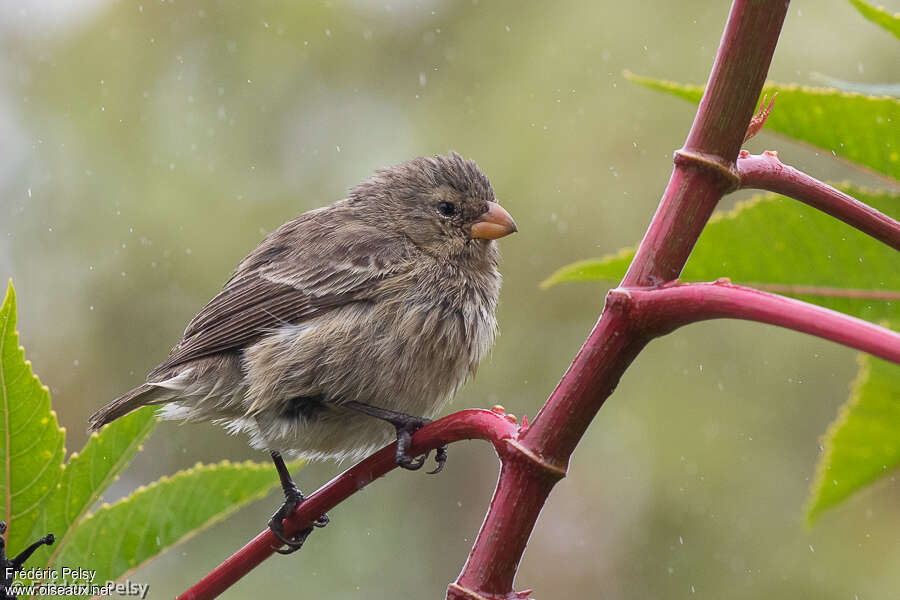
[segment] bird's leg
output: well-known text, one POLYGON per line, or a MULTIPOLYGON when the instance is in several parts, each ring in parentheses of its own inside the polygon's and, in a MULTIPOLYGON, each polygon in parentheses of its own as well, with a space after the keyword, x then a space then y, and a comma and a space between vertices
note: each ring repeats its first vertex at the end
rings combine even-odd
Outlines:
MULTIPOLYGON (((417 470, 422 467, 428 456, 429 451, 416 460, 407 455, 407 451, 411 445, 412 435, 419 429, 432 421, 429 419, 393 411, 354 401, 340 402, 340 406, 349 408, 388 422, 396 428, 397 436, 396 465, 408 470, 417 470)), ((443 468, 447 460, 447 444, 437 448, 435 459, 437 467, 428 474, 438 474, 443 468)))
POLYGON ((273 514, 268 523, 269 528, 279 541, 289 548, 285 550, 279 549, 275 550, 282 554, 290 554, 300 549, 309 535, 313 531, 313 527, 324 527, 330 521, 326 513, 314 521, 312 526, 299 532, 292 538, 285 537, 284 533, 283 520, 291 515, 305 498, 292 479, 280 452, 272 450, 270 454, 277 470, 285 499, 281 507, 273 514))

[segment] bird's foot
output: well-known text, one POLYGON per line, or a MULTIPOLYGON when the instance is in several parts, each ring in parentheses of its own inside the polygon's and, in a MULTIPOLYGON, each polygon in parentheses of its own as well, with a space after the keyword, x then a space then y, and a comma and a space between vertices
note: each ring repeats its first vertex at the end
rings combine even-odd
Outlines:
MULTIPOLYGON (((398 466, 405 469, 414 471, 420 469, 428 458, 430 451, 417 458, 410 457, 407 453, 411 444, 413 434, 422 427, 432 422, 430 419, 389 410, 354 401, 348 401, 341 404, 343 406, 391 423, 395 427, 397 434, 397 447, 395 461, 398 466)), ((447 459, 447 444, 437 448, 435 459, 437 467, 427 474, 437 474, 443 469, 447 459)))
POLYGON ((297 551, 302 547, 308 537, 312 532, 314 527, 320 528, 326 526, 330 520, 327 514, 323 514, 313 522, 311 526, 297 533, 291 539, 284 535, 283 520, 292 515, 305 498, 295 485, 291 491, 286 490, 285 501, 273 515, 268 522, 268 527, 276 537, 287 549, 277 548, 276 552, 287 555, 297 551))
POLYGON ((274 513, 268 522, 268 527, 279 541, 289 548, 285 549, 277 548, 276 552, 283 554, 290 554, 299 550, 315 527, 324 527, 331 521, 326 513, 314 520, 311 526, 297 533, 291 539, 285 536, 283 523, 284 519, 292 515, 298 506, 306 499, 291 478, 283 459, 278 451, 271 451, 272 458, 279 476, 285 500, 281 507, 274 513))
MULTIPOLYGON (((412 441, 412 436, 417 430, 431 422, 430 419, 408 415, 404 416, 393 423, 397 432, 397 445, 395 461, 399 467, 412 471, 419 470, 424 464, 430 454, 430 450, 417 458, 410 457, 407 453, 412 441)), ((428 474, 437 474, 443 469, 447 459, 447 445, 443 445, 437 449, 435 458, 436 466, 434 470, 428 472, 428 474)))

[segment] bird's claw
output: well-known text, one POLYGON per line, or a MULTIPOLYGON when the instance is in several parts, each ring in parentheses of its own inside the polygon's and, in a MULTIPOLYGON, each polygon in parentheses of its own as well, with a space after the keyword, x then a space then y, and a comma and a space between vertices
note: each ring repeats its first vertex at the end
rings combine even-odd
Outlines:
MULTIPOLYGON (((354 401, 342 403, 345 407, 385 421, 393 425, 396 431, 396 447, 395 462, 398 467, 413 471, 418 470, 423 466, 429 455, 430 451, 417 458, 409 456, 407 453, 411 445, 413 434, 424 426, 432 422, 430 419, 389 410, 354 401)), ((447 446, 443 445, 437 449, 435 460, 437 466, 429 474, 439 473, 443 468, 447 460, 447 446)))
POLYGON ((302 548, 308 536, 313 530, 312 526, 299 532, 292 538, 287 538, 275 528, 273 528, 271 522, 270 523, 269 528, 278 540, 289 549, 277 548, 274 551, 285 556, 293 553, 302 548))
POLYGON ((283 546, 287 546, 287 549, 278 548, 274 551, 284 555, 292 554, 301 548, 312 531, 314 527, 319 528, 324 527, 331 521, 326 513, 314 520, 311 526, 298 532, 291 538, 285 537, 284 532, 283 520, 292 514, 305 497, 295 487, 294 490, 286 493, 284 502, 268 521, 268 528, 283 546))
POLYGON ((399 452, 396 461, 397 466, 407 470, 414 471, 421 469, 427 459, 429 452, 415 459, 405 454, 400 455, 399 452))
POLYGON ((330 519, 327 514, 323 514, 315 520, 312 523, 314 527, 318 528, 322 528, 330 523, 330 519))
POLYGON ((443 445, 438 448, 436 452, 435 460, 436 466, 434 470, 427 472, 427 474, 436 474, 442 471, 446 462, 448 457, 447 450, 447 445, 443 445))
MULTIPOLYGON (((411 417, 403 423, 395 424, 397 431, 397 448, 395 461, 398 466, 407 470, 414 471, 421 469, 430 454, 430 450, 417 458, 413 459, 407 453, 412 441, 412 436, 417 430, 432 422, 426 418, 411 417)), ((447 460, 447 445, 438 448, 435 456, 436 466, 434 470, 427 472, 429 474, 436 474, 441 472, 447 460)))

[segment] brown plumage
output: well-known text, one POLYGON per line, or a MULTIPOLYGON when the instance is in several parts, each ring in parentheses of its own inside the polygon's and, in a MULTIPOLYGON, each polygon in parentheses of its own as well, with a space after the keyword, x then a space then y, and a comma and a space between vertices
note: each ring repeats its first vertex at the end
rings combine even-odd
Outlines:
POLYGON ((223 290, 190 322, 181 341, 142 384, 99 410, 89 419, 93 430, 144 405, 161 405, 163 417, 223 423, 230 432, 248 432, 253 446, 315 458, 359 458, 394 439, 393 426, 340 405, 355 402, 420 417, 432 417, 478 365, 492 345, 497 327, 494 314, 500 287, 496 238, 516 230, 511 218, 497 203, 490 183, 475 163, 454 154, 416 159, 380 171, 352 190, 347 199, 303 214, 275 230, 241 262, 223 290))

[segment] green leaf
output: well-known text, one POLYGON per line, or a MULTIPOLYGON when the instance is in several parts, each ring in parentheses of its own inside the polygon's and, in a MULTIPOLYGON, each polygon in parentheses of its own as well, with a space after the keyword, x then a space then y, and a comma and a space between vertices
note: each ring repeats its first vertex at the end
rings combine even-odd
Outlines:
MULTIPOLYGON (((777 91, 778 97, 765 125, 766 130, 773 131, 827 150, 837 156, 874 170, 896 180, 900 179, 900 100, 888 97, 873 97, 826 88, 771 84, 764 85, 763 92, 770 97, 777 91)), ((671 94, 696 103, 701 99, 703 87, 676 83, 637 76, 626 72, 627 78, 644 86, 671 94)))
POLYGON ((155 407, 145 407, 121 418, 103 427, 100 432, 92 434, 81 452, 72 454, 65 465, 55 492, 44 505, 40 517, 36 522, 30 538, 35 540, 49 532, 57 535, 57 542, 51 547, 43 547, 33 555, 29 563, 49 566, 68 544, 71 532, 70 527, 81 519, 98 500, 100 496, 132 460, 156 425, 155 407))
MULTIPOLYGON (((279 481, 274 466, 248 462, 237 464, 224 461, 215 465, 199 465, 140 488, 129 496, 111 505, 105 505, 75 526, 68 543, 56 559, 55 565, 93 569, 97 571, 94 581, 116 580, 130 573, 160 553, 184 541, 196 533, 225 518, 240 508, 266 495, 279 481)), ((304 461, 295 461, 289 465, 292 470, 299 468, 304 461)))
POLYGON ((823 437, 823 452, 817 468, 817 474, 810 493, 807 516, 811 522, 824 510, 834 506, 863 487, 882 477, 900 465, 900 403, 900 366, 868 355, 861 355, 859 374, 847 403, 841 407, 839 416, 823 437))
MULTIPOLYGON (((682 275, 685 281, 707 281, 729 276, 734 282, 776 291, 872 321, 890 320, 900 324, 900 301, 840 297, 835 294, 852 290, 887 292, 900 292, 900 259, 894 250, 841 222, 799 202, 769 193, 741 203, 732 211, 716 214, 703 231, 682 275), (789 287, 799 285, 816 288, 817 294, 789 293, 789 287)), ((598 280, 619 281, 624 274, 634 254, 634 249, 624 249, 620 253, 597 259, 581 261, 561 268, 541 284, 547 287, 563 282, 598 280)), ((846 193, 894 218, 900 218, 900 195, 841 186, 846 193)))
POLYGON ((64 430, 59 427, 55 413, 51 409, 49 391, 32 372, 30 362, 26 361, 15 326, 17 320, 15 291, 10 281, 4 302, 0 308, 0 436, 0 496, 4 510, 0 518, 8 523, 7 542, 8 553, 15 555, 34 540, 28 538, 41 512, 42 504, 55 489, 62 470, 62 462, 64 454, 64 430))
POLYGON ((539 284, 543 290, 561 283, 593 281, 618 281, 622 279, 635 254, 635 247, 627 247, 621 249, 616 253, 597 258, 580 260, 560 268, 539 284))
POLYGON ((875 7, 862 0, 849 0, 852 5, 867 19, 892 33, 900 39, 900 14, 895 13, 893 14, 889 13, 882 7, 875 7))

